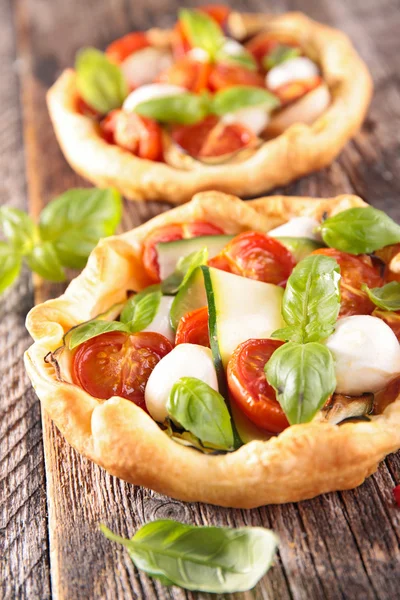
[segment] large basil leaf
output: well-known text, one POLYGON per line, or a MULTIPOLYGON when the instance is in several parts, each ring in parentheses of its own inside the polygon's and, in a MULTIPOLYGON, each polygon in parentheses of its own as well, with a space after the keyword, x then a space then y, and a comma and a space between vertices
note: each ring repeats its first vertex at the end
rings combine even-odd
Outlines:
POLYGON ((135 107, 134 111, 140 115, 156 120, 162 123, 172 123, 186 125, 194 124, 204 119, 209 112, 209 100, 207 95, 203 94, 199 95, 188 92, 171 96, 156 98, 140 103, 135 107))
POLYGON ((276 397, 282 408, 290 424, 303 423, 309 422, 322 407, 336 388, 336 380, 334 362, 331 352, 322 344, 314 343, 299 344, 294 342, 290 342, 278 348, 273 354, 265 366, 265 371, 268 382, 273 386, 276 392, 276 397))
POLYGON ((120 318, 121 322, 126 324, 131 332, 137 332, 142 330, 149 326, 155 317, 159 307, 162 294, 159 285, 156 285, 146 288, 128 300, 121 314, 120 318))
POLYGON ((323 240, 330 247, 352 254, 371 253, 386 246, 400 242, 400 226, 393 221, 390 217, 383 212, 370 206, 366 207, 356 207, 341 212, 329 218, 322 223, 320 229, 323 240))
POLYGON ((381 287, 370 288, 364 283, 361 288, 365 291, 372 302, 381 309, 388 311, 396 311, 400 310, 400 282, 393 281, 381 287))
POLYGON ((41 212, 39 224, 40 234, 43 240, 52 241, 62 265, 73 268, 84 268, 90 253, 96 245, 100 238, 112 235, 120 221, 122 212, 122 202, 120 193, 114 188, 99 189, 95 188, 84 189, 76 188, 64 193, 49 203, 41 212))
POLYGON ((78 92, 86 103, 100 113, 105 114, 112 110, 120 107, 127 96, 129 91, 127 84, 120 68, 109 61, 105 54, 98 50, 93 48, 87 48, 80 51, 77 56, 75 64, 76 74, 76 81, 78 92))
POLYGON ((32 250, 31 253, 26 256, 26 261, 31 270, 39 274, 43 278, 50 281, 59 282, 66 280, 65 272, 52 242, 46 241, 36 245, 32 250))
POLYGON ((208 251, 206 247, 202 249, 191 253, 184 257, 180 258, 174 271, 161 283, 162 293, 169 295, 173 295, 177 293, 179 289, 185 285, 197 267, 207 264, 208 256, 208 251))
POLYGON ((290 340, 298 342, 309 342, 318 341, 327 337, 332 333, 340 310, 340 270, 337 261, 329 257, 321 255, 312 255, 299 262, 288 279, 283 298, 282 315, 288 327, 274 332, 272 337, 285 340, 290 340))
POLYGON ((0 293, 1 293, 14 282, 20 273, 21 265, 21 256, 17 253, 13 247, 4 242, 0 242, 0 293))
POLYGON ((0 208, 0 227, 3 231, 5 236, 18 253, 22 255, 29 253, 32 249, 34 244, 39 240, 39 236, 37 227, 29 215, 18 209, 4 206, 0 208))
POLYGON ((99 528, 108 539, 124 545, 136 567, 167 585, 177 585, 185 589, 216 593, 229 593, 249 590, 253 588, 270 567, 277 548, 278 538, 272 531, 257 527, 245 527, 234 529, 223 527, 201 527, 184 524, 170 520, 157 520, 145 525, 129 540, 119 537, 103 525, 99 528))
POLYGON ((167 405, 167 412, 174 422, 195 435, 205 445, 224 450, 234 450, 234 439, 230 415, 224 399, 221 395, 204 382, 198 379, 190 377, 183 377, 176 382, 171 390, 167 405))
POLYGON ((215 20, 205 13, 197 10, 181 9, 179 12, 179 20, 182 26, 186 36, 190 43, 191 47, 195 47, 200 48, 207 52, 212 60, 224 43, 225 39, 221 27, 217 24, 215 20))
POLYGON ((120 331, 129 333, 129 329, 126 324, 116 321, 91 320, 75 327, 68 332, 64 339, 64 343, 71 350, 89 340, 102 334, 114 331, 120 331))
POLYGON ((272 93, 265 89, 252 86, 244 86, 234 86, 221 90, 214 95, 212 103, 212 112, 219 116, 245 108, 254 107, 264 108, 267 112, 272 110, 280 105, 279 99, 272 93))
POLYGON ((275 46, 271 52, 264 56, 262 63, 265 70, 269 70, 278 65, 286 61, 296 57, 300 56, 301 52, 300 48, 288 46, 283 44, 279 44, 275 46))

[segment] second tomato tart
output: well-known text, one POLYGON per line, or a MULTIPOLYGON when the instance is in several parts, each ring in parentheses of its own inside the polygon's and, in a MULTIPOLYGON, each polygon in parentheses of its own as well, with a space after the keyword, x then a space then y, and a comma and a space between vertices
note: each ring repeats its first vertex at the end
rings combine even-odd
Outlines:
POLYGON ((173 30, 152 29, 146 32, 133 32, 110 44, 104 53, 90 47, 78 53, 75 68, 66 70, 48 92, 48 106, 57 137, 67 160, 76 171, 98 186, 115 186, 127 197, 134 200, 165 200, 177 205, 186 202, 198 191, 213 189, 246 197, 259 194, 330 164, 363 121, 370 101, 372 86, 368 70, 344 33, 314 21, 299 13, 289 13, 278 16, 230 12, 227 7, 213 5, 192 10, 182 9, 173 30))
POLYGON ((82 274, 75 279, 61 297, 36 306, 28 315, 27 326, 35 342, 25 355, 26 368, 45 410, 72 446, 116 476, 182 500, 247 508, 306 499, 325 492, 354 488, 376 469, 380 460, 400 447, 400 290, 399 273, 400 229, 386 214, 365 204, 360 198, 347 195, 324 200, 276 196, 246 202, 216 191, 197 194, 190 203, 158 216, 134 230, 99 242, 82 274))

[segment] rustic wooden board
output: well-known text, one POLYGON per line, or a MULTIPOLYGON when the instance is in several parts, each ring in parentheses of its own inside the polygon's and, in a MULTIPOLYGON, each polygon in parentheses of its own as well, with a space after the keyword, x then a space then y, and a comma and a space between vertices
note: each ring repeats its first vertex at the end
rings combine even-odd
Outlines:
MULTIPOLYGON (((3 340, 0 347, 1 400, 7 411, 0 425, 0 451, 5 458, 3 470, 6 492, 2 512, 8 561, 4 563, 3 596, 7 598, 105 599, 158 598, 207 598, 212 596, 187 593, 176 588, 166 588, 137 572, 123 550, 107 542, 98 532, 98 522, 104 522, 122 535, 131 535, 143 523, 155 518, 168 517, 196 523, 240 525, 257 523, 272 528, 281 536, 280 552, 275 566, 254 591, 234 598, 304 599, 335 598, 391 599, 398 597, 400 512, 394 507, 390 489, 400 481, 400 456, 390 456, 375 475, 356 491, 330 494, 298 504, 267 507, 249 511, 222 509, 200 504, 184 504, 115 479, 73 451, 46 417, 42 416, 46 475, 43 466, 43 451, 40 443, 39 408, 22 368, 20 356, 28 342, 22 326, 24 315, 31 302, 27 275, 0 304, 0 334, 3 340), (50 566, 46 530, 45 484, 49 525, 50 566)), ((6 35, 0 36, 0 50, 6 60, 17 55, 22 97, 26 163, 31 211, 35 216, 50 198, 70 187, 85 184, 65 163, 52 132, 45 105, 45 92, 62 68, 71 64, 76 50, 83 45, 105 46, 109 41, 132 29, 171 23, 179 3, 166 0, 85 0, 51 0, 21 0, 0 8, 0 24, 6 35), (12 8, 16 34, 16 51, 10 22, 12 8)), ((285 189, 290 194, 325 196, 354 191, 400 220, 400 159, 398 135, 400 115, 398 67, 400 14, 398 2, 369 0, 273 1, 232 2, 239 9, 280 11, 301 8, 312 16, 347 31, 371 67, 376 84, 376 93, 369 117, 363 129, 332 166, 285 189)), ((11 72, 0 74, 12 85, 1 105, 13 124, 4 134, 5 143, 0 146, 1 201, 24 206, 24 178, 17 82, 11 72)), ((126 202, 123 229, 133 227, 168 207, 159 203, 140 205, 126 202)), ((35 301, 60 294, 63 286, 35 283, 35 301)))

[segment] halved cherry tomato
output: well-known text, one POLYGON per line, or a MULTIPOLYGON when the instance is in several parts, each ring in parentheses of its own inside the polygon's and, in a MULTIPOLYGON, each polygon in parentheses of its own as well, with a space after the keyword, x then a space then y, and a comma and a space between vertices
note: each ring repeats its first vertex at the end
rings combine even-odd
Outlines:
POLYGON ((295 265, 294 258, 287 248, 277 240, 263 233, 253 232, 246 232, 238 235, 229 242, 218 256, 209 261, 209 265, 220 269, 222 259, 226 259, 222 264, 223 270, 228 270, 233 273, 252 279, 280 285, 285 284, 295 265))
POLYGON ((141 332, 133 334, 129 334, 122 332, 108 332, 93 338, 79 346, 73 357, 73 380, 92 396, 103 399, 107 399, 115 395, 121 396, 132 401, 145 410, 144 392, 147 381, 152 371, 156 365, 173 347, 169 340, 157 333, 149 332, 141 332))
POLYGON ((166 225, 155 230, 150 234, 146 238, 143 245, 143 263, 146 271, 150 279, 156 283, 160 282, 158 260, 156 246, 158 243, 209 235, 218 235, 223 234, 222 229, 210 223, 201 221, 195 221, 190 223, 182 223, 166 225))
POLYGON ((263 35, 257 35, 245 45, 246 49, 252 54, 259 64, 261 66, 264 57, 269 55, 276 46, 281 45, 295 47, 299 47, 299 43, 294 38, 288 34, 281 33, 277 34, 266 33, 263 35))
POLYGON ((274 389, 268 383, 265 375, 264 368, 274 351, 282 345, 282 341, 271 339, 251 339, 239 345, 230 358, 227 369, 228 387, 234 401, 250 420, 259 427, 273 433, 279 433, 289 426, 287 419, 280 405, 277 401, 274 389))
POLYGON ((286 105, 297 100, 317 87, 322 84, 322 79, 319 75, 306 80, 296 81, 291 82, 281 86, 274 90, 274 94, 278 97, 281 102, 281 105, 286 105))
POLYGON ((206 347, 210 347, 208 323, 208 307, 203 307, 185 314, 180 320, 176 332, 175 344, 177 345, 183 343, 189 343, 201 345, 206 347))
MULTIPOLYGON (((173 30, 172 43, 173 53, 176 58, 181 58, 192 48, 185 33, 182 23, 178 21, 173 30)), ((230 12, 230 8, 224 5, 207 5, 196 7, 196 10, 204 12, 214 19, 222 28, 225 24, 230 12)))
POLYGON ((209 76, 212 68, 210 64, 205 62, 196 61, 186 56, 175 62, 167 69, 161 73, 157 79, 158 82, 171 84, 183 87, 195 93, 198 93, 206 89, 207 89, 209 76))
POLYGON ((103 137, 110 143, 114 143, 136 155, 141 158, 156 161, 161 159, 162 155, 162 131, 157 122, 151 119, 121 110, 114 110, 106 116, 101 123, 100 127, 103 137))
POLYGON ((150 44, 145 33, 143 32, 132 32, 112 42, 106 49, 106 55, 113 63, 120 64, 126 58, 135 52, 149 46, 150 44))
POLYGON ((101 116, 96 110, 89 105, 79 96, 78 97, 76 101, 76 110, 81 114, 88 117, 97 118, 101 116))
POLYGON ((265 87, 264 77, 258 73, 240 66, 220 63, 214 66, 209 77, 209 85, 211 89, 216 91, 230 87, 240 85, 260 87, 265 87))
POLYGON ((209 4, 211 5, 206 5, 198 7, 198 10, 204 12, 214 19, 220 26, 224 26, 229 15, 231 11, 230 7, 222 4, 209 4))
POLYGON ((315 251, 311 254, 320 254, 332 257, 338 262, 341 274, 340 286, 341 300, 340 316, 348 316, 358 314, 371 314, 374 309, 374 305, 369 299, 366 293, 360 289, 363 283, 371 287, 380 287, 383 283, 383 279, 380 272, 379 266, 375 266, 370 256, 364 255, 356 256, 330 248, 324 248, 315 251))

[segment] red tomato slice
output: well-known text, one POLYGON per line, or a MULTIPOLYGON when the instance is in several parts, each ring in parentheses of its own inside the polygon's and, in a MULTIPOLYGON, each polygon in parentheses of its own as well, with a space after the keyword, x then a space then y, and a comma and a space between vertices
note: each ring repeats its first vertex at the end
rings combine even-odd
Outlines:
POLYGON ((230 7, 220 4, 211 4, 209 5, 205 5, 197 8, 201 11, 206 13, 216 21, 220 26, 224 26, 231 11, 230 7))
POLYGON ((162 72, 157 79, 158 82, 171 84, 183 87, 195 93, 198 93, 206 89, 207 89, 209 76, 212 68, 209 63, 202 62, 193 60, 186 56, 185 56, 172 64, 169 68, 162 72))
POLYGON ((275 350, 282 345, 282 341, 270 339, 251 339, 239 345, 229 360, 227 369, 228 387, 234 401, 250 420, 259 427, 273 433, 279 433, 289 426, 287 419, 280 405, 277 401, 274 389, 268 384, 264 371, 264 367, 275 350))
POLYGON ((162 131, 157 122, 149 118, 140 116, 135 113, 130 113, 120 110, 115 110, 110 112, 100 124, 101 133, 106 141, 116 144, 141 158, 156 161, 161 159, 162 155, 162 131))
POLYGON ((201 221, 195 221, 195 222, 183 224, 172 224, 161 227, 153 231, 145 240, 143 246, 143 255, 142 253, 144 267, 150 279, 157 284, 160 280, 159 273, 159 268, 156 245, 161 242, 167 242, 201 236, 210 235, 220 235, 224 232, 218 227, 209 223, 201 221))
POLYGON ((208 324, 208 307, 203 307, 185 314, 180 320, 176 332, 175 344, 177 345, 183 343, 189 343, 201 345, 206 347, 210 347, 208 324))
POLYGON ((284 285, 295 266, 295 262, 292 255, 286 247, 282 245, 279 241, 263 233, 253 232, 245 232, 233 238, 216 258, 210 260, 209 265, 218 268, 221 263, 221 258, 225 258, 226 262, 222 263, 224 268, 222 269, 245 277, 278 285, 284 285))
POLYGON ((212 130, 218 123, 218 119, 216 116, 210 115, 200 122, 193 125, 180 126, 176 126, 171 129, 171 137, 180 147, 193 157, 197 158, 201 151, 204 142, 212 130))
POLYGON ((274 94, 280 99, 282 105, 284 106, 299 99, 303 96, 311 91, 317 87, 322 83, 322 78, 318 75, 307 80, 297 81, 285 84, 274 90, 274 94))
POLYGON ((97 118, 101 116, 95 109, 90 106, 79 96, 77 99, 76 104, 76 108, 77 112, 85 116, 87 116, 93 118, 97 118))
POLYGON ((256 72, 236 65, 222 64, 222 63, 214 66, 209 77, 209 85, 211 89, 216 91, 234 86, 242 85, 260 87, 265 87, 264 77, 256 72))
POLYGON ((119 64, 129 56, 135 52, 144 48, 150 45, 146 34, 142 32, 132 32, 112 42, 106 49, 106 55, 113 63, 119 64))
POLYGON ((173 347, 169 340, 157 333, 143 332, 128 334, 121 332, 109 332, 91 339, 79 346, 73 357, 73 380, 87 392, 96 398, 107 399, 115 395, 121 396, 132 401, 145 410, 144 392, 147 381, 152 371, 156 365, 173 347))
POLYGON ((258 35, 256 36, 246 44, 246 49, 252 54, 259 64, 261 66, 264 57, 270 54, 274 48, 280 44, 293 47, 299 47, 299 43, 294 38, 287 34, 282 33, 278 34, 265 33, 264 35, 258 35))
POLYGON ((360 289, 363 282, 370 287, 378 287, 382 286, 383 282, 379 267, 374 265, 370 257, 366 255, 362 255, 356 256, 330 248, 315 250, 312 254, 320 254, 332 257, 338 262, 341 273, 340 287, 341 295, 341 301, 340 316, 348 316, 358 314, 371 314, 374 309, 374 305, 369 299, 366 293, 360 289))

